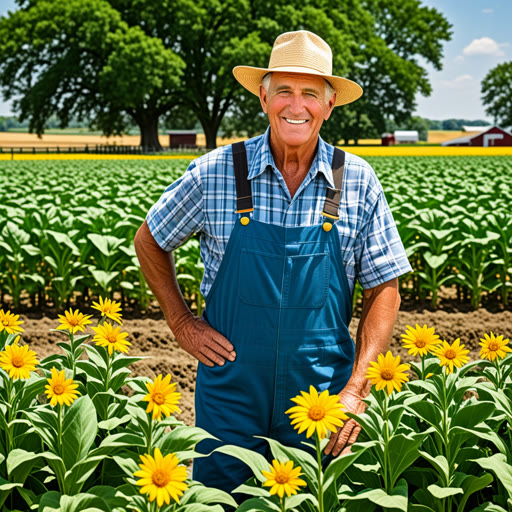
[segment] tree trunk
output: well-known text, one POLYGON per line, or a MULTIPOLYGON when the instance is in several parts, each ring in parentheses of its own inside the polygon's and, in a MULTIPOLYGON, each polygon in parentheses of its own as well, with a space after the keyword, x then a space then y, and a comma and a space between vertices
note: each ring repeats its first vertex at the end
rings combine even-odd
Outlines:
POLYGON ((212 124, 202 123, 206 141, 206 145, 207 149, 215 149, 217 146, 216 142, 217 134, 218 129, 214 126, 212 124))
POLYGON ((158 134, 158 124, 159 116, 153 112, 144 111, 138 118, 137 123, 139 126, 141 134, 140 145, 143 148, 153 151, 162 151, 162 147, 160 144, 158 134))

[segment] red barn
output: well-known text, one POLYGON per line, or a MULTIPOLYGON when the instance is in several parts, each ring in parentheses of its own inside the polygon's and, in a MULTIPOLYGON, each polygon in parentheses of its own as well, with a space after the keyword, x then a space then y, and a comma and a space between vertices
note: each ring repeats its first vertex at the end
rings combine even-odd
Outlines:
POLYGON ((446 141, 441 143, 442 146, 462 146, 485 147, 495 147, 512 146, 512 134, 509 132, 497 126, 491 126, 478 133, 469 134, 468 136, 458 138, 446 141))
POLYGON ((196 140, 196 130, 171 130, 166 133, 169 135, 169 148, 193 148, 197 147, 196 140))

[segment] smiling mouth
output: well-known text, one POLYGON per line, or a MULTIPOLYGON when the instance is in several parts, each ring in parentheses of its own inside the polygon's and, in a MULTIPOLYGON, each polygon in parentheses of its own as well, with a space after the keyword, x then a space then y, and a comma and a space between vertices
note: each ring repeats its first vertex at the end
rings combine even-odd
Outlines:
POLYGON ((284 119, 287 123, 294 124, 303 124, 307 122, 309 121, 304 119, 298 120, 291 119, 285 118, 284 119))

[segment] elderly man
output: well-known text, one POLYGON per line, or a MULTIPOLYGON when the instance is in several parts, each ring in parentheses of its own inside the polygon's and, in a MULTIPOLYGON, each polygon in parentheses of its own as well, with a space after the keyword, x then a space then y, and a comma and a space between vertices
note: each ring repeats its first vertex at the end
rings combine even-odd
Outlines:
MULTIPOLYGON (((370 362, 386 350, 399 307, 398 276, 411 270, 381 186, 370 166, 361 159, 326 144, 318 135, 323 122, 328 119, 334 107, 352 102, 362 95, 362 89, 352 81, 332 75, 332 56, 330 48, 319 36, 306 31, 284 33, 275 40, 268 69, 237 66, 233 75, 247 89, 258 96, 271 125, 264 135, 210 152, 191 163, 185 174, 168 188, 149 213, 135 240, 143 273, 160 304, 168 324, 181 347, 199 360, 196 388, 196 423, 225 443, 236 444, 267 454, 267 442, 255 436, 271 437, 287 445, 300 446, 305 437, 294 431, 285 412, 293 404, 290 399, 311 386, 338 394, 347 411, 358 413, 365 409, 362 400, 369 392, 369 381, 364 377, 370 362), (207 301, 203 318, 195 317, 185 304, 178 287, 171 252, 196 232, 201 232, 201 253, 205 266, 202 291, 207 301), (363 308, 355 345, 348 331, 355 278, 363 287, 363 308)), ((215 454, 194 462, 194 477, 207 485, 230 491, 251 476, 250 470, 234 458, 215 454)), ((352 419, 331 435, 325 453, 336 456, 353 444, 361 428, 352 419)), ((203 449, 212 450, 219 443, 209 442, 203 449)))

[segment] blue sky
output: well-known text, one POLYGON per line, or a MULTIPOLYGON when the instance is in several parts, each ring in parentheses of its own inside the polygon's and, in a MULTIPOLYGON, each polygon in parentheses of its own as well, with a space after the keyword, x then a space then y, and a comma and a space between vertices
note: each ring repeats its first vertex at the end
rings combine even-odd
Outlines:
MULTIPOLYGON (((426 98, 418 94, 416 114, 431 119, 463 118, 493 120, 486 114, 480 99, 480 85, 487 72, 500 63, 512 60, 512 31, 510 27, 512 20, 512 0, 423 0, 422 4, 436 9, 443 13, 453 26, 452 40, 444 45, 443 71, 437 71, 431 66, 426 65, 433 90, 431 96, 426 98)), ((0 15, 16 8, 15 0, 0 0, 0 15)), ((0 97, 0 115, 7 115, 11 113, 10 105, 0 97)))

